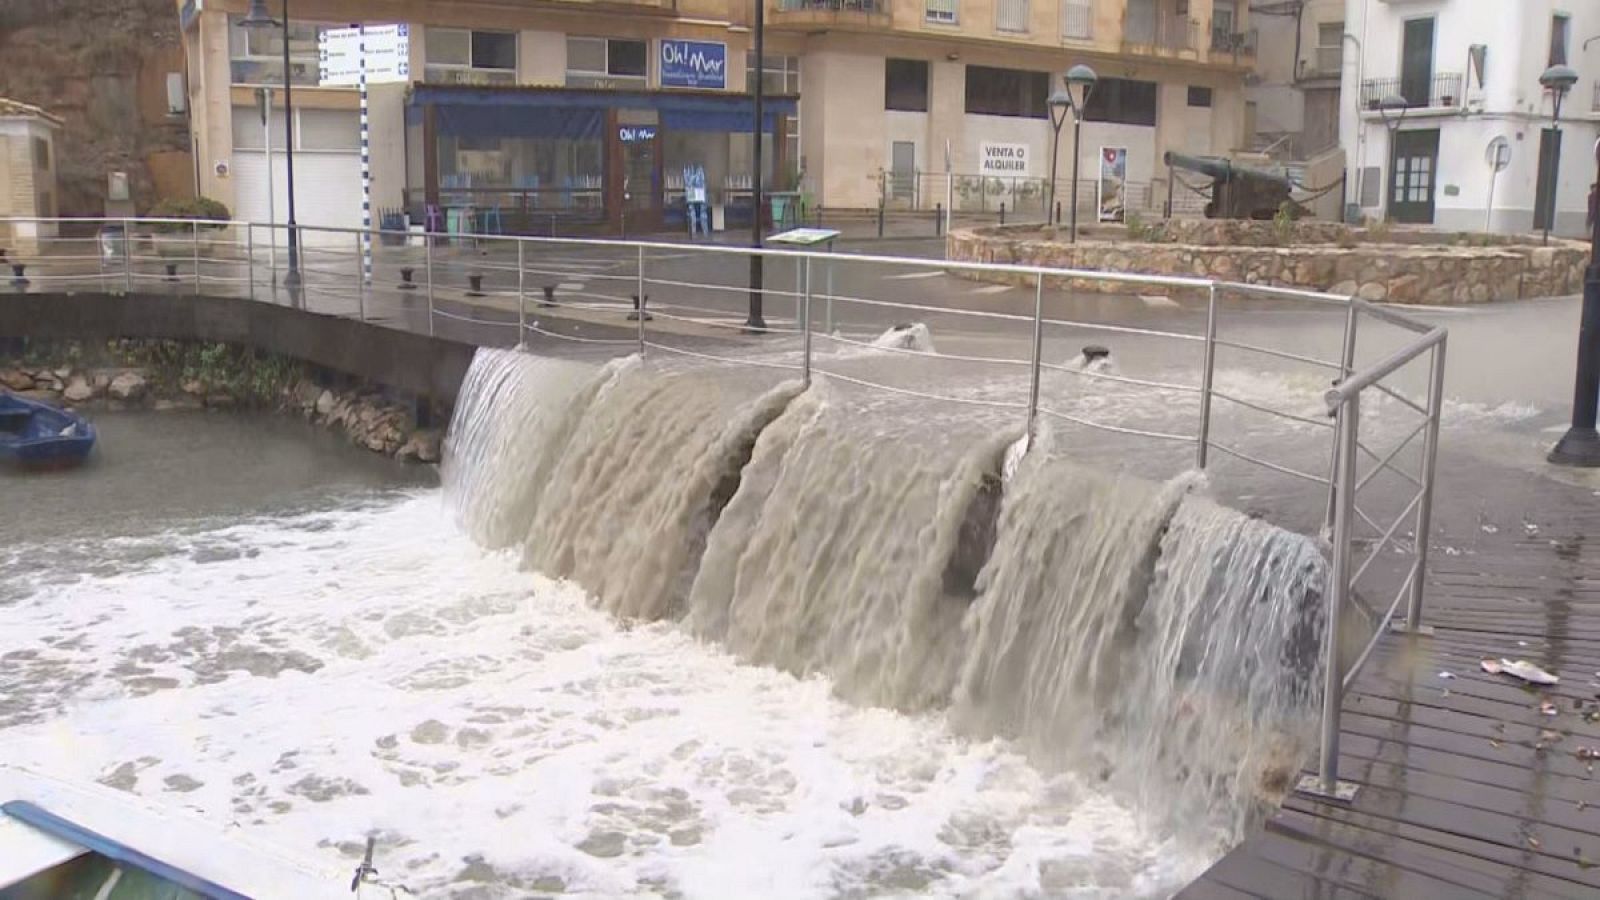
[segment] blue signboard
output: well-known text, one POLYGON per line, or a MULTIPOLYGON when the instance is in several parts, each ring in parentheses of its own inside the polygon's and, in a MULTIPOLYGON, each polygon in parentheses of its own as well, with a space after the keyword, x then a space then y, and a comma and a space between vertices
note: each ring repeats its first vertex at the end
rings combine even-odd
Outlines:
POLYGON ((671 39, 662 39, 660 43, 660 84, 664 87, 715 89, 726 89, 727 52, 726 45, 720 42, 707 42, 671 39))

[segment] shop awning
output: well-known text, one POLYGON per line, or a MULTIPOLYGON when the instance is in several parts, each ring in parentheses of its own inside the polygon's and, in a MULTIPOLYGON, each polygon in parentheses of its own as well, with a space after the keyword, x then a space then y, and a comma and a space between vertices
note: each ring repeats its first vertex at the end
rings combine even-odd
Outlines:
MULTIPOLYGON (((748 133, 754 129, 753 99, 747 95, 718 92, 660 91, 621 91, 590 89, 514 87, 478 87, 417 84, 411 90, 407 114, 408 123, 420 122, 422 107, 433 105, 440 133, 459 137, 490 136, 581 138, 597 136, 603 128, 605 112, 610 109, 656 110, 662 126, 670 130, 748 133)), ((764 131, 773 132, 777 116, 796 114, 798 98, 789 94, 765 99, 764 131)))

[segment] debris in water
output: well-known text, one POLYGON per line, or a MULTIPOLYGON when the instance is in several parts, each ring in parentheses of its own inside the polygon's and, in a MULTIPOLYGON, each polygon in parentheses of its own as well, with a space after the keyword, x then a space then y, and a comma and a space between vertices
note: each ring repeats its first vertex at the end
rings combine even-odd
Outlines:
POLYGON ((1539 707, 1541 714, 1548 716, 1554 716, 1558 714, 1558 709, 1555 704, 1549 701, 1542 701, 1539 707))
POLYGON ((1505 674, 1513 676, 1531 684, 1552 685, 1559 683, 1559 678, 1527 660, 1510 660, 1502 658, 1498 660, 1484 658, 1480 663, 1481 668, 1487 673, 1492 675, 1505 674))
POLYGON ((1459 549, 1451 546, 1445 546, 1443 549, 1447 556, 1460 556, 1461 552, 1459 549))
POLYGON ((1534 523, 1524 521, 1524 528, 1527 534, 1532 535, 1537 535, 1539 531, 1539 527, 1534 523))
POLYGON ((923 323, 898 323, 873 340, 873 346, 879 348, 908 350, 930 354, 936 352, 929 328, 923 323))
POLYGON ((1530 847, 1537 850, 1541 848, 1541 843, 1536 837, 1529 836, 1526 841, 1530 847))
POLYGON ((1490 523, 1486 523, 1481 526, 1482 531, 1487 534, 1494 534, 1498 533, 1498 527, 1490 523))
POLYGON ((1560 741, 1564 738, 1565 734, 1558 731, 1546 729, 1540 732, 1540 741, 1543 743, 1555 743, 1560 741))
MULTIPOLYGON (((1592 761, 1596 759, 1600 759, 1600 750, 1590 746, 1580 746, 1574 752, 1574 756, 1578 759, 1584 761, 1592 761)), ((1587 805, 1584 801, 1579 801, 1579 808, 1582 809, 1587 805)))
POLYGON ((1454 674, 1448 671, 1440 671, 1438 677, 1445 680, 1453 679, 1456 677, 1454 674))

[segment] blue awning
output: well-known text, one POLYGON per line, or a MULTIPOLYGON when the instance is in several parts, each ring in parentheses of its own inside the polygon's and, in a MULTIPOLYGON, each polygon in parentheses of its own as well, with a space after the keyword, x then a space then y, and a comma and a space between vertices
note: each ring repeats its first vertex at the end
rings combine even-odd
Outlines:
MULTIPOLYGON (((407 118, 414 121, 423 106, 434 105, 440 133, 457 136, 592 137, 601 133, 606 109, 657 110, 662 127, 673 130, 751 133, 754 121, 753 100, 748 95, 705 92, 635 91, 546 88, 481 88, 416 84, 412 89, 407 118)), ((798 99, 790 95, 765 99, 764 131, 773 132, 779 115, 794 115, 798 99)))

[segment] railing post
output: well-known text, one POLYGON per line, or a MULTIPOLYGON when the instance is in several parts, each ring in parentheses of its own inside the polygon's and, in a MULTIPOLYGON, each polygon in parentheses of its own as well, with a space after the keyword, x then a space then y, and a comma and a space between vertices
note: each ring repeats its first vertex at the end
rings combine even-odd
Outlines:
MULTIPOLYGON (((1351 297, 1348 302, 1341 361, 1339 381, 1349 377, 1353 372, 1359 314, 1356 298, 1351 297)), ((1330 454, 1328 502, 1325 515, 1324 532, 1331 533, 1336 513, 1335 477, 1339 461, 1339 449, 1336 441, 1330 454)))
POLYGON ((1433 349, 1429 380, 1428 421, 1426 429, 1421 468, 1422 494, 1417 513, 1415 544, 1416 561, 1405 622, 1395 622, 1392 630, 1414 634, 1432 634, 1433 628, 1421 624, 1427 566, 1429 535, 1431 528, 1431 511, 1439 430, 1442 413, 1442 399, 1445 370, 1446 342, 1442 339, 1433 349))
POLYGON ((199 220, 191 220, 192 262, 194 270, 194 283, 195 293, 199 295, 201 288, 201 278, 199 244, 199 220))
POLYGON ((365 231, 356 234, 355 248, 355 258, 357 270, 358 312, 359 321, 365 322, 365 304, 367 285, 367 272, 365 262, 365 231))
POLYGON ((1214 379, 1217 320, 1217 285, 1213 281, 1208 287, 1208 302, 1200 400, 1200 417, 1196 453, 1196 467, 1201 470, 1207 468, 1214 379))
POLYGON ((132 295, 134 282, 133 271, 133 244, 131 230, 131 222, 127 219, 123 219, 125 270, 125 293, 132 295))
POLYGON ((526 319, 527 305, 526 301, 524 261, 525 241, 518 239, 516 243, 518 274, 517 282, 518 298, 518 337, 517 346, 520 350, 526 346, 526 319))
POLYGON ((1355 785, 1338 780, 1338 760, 1343 688, 1340 645, 1342 613, 1347 603, 1350 584, 1353 523, 1355 516, 1356 471, 1361 400, 1359 392, 1349 396, 1339 411, 1338 420, 1339 460, 1335 479, 1337 505, 1332 546, 1332 561, 1328 571, 1325 598, 1327 606, 1324 628, 1324 686, 1319 765, 1317 775, 1302 777, 1296 786, 1299 791, 1346 803, 1354 798, 1355 785))
POLYGON ((812 257, 808 255, 804 258, 803 271, 804 290, 801 311, 801 325, 803 337, 803 382, 808 388, 811 382, 812 355, 811 314, 812 288, 812 257))
POLYGON ((639 302, 638 319, 638 352, 642 359, 645 353, 645 308, 644 249, 642 243, 638 248, 636 271, 639 302))
POLYGON ((1027 429, 1026 433, 1027 447, 1031 449, 1037 433, 1037 414, 1040 389, 1042 346, 1042 302, 1044 283, 1043 272, 1036 273, 1035 308, 1030 374, 1030 389, 1027 413, 1027 429))
POLYGON ((256 296, 255 289, 253 237, 253 224, 246 223, 247 282, 249 299, 254 300, 256 296))
POLYGON ((428 321, 428 333, 430 337, 435 335, 434 309, 435 303, 435 293, 433 263, 433 241, 431 235, 425 231, 425 267, 428 321))

